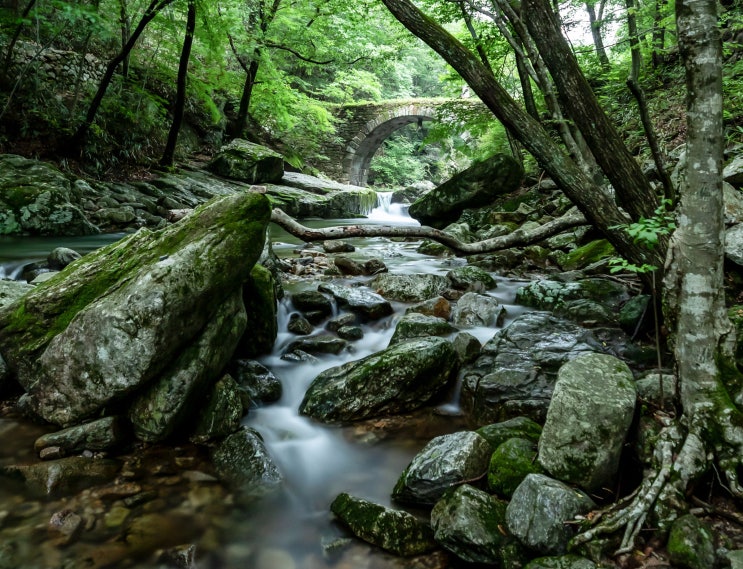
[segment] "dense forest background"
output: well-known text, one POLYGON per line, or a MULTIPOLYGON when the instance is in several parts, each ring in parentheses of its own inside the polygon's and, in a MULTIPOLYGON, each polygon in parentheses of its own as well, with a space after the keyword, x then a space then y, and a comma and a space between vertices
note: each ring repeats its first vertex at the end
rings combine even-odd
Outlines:
MULTIPOLYGON (((406 31, 380 2, 257 0, 206 2, 195 0, 99 0, 72 2, 57 0, 4 0, 0 5, 0 151, 52 159, 97 176, 127 175, 160 162, 166 166, 199 153, 209 153, 237 135, 278 148, 293 167, 309 172, 323 169, 323 142, 334 137, 334 106, 391 99, 472 97, 464 82, 434 52, 406 31)), ((561 4, 562 23, 581 68, 634 153, 648 153, 641 117, 626 78, 631 75, 649 99, 649 115, 666 153, 678 148, 684 137, 683 69, 678 59, 673 2, 654 0, 639 4, 604 0, 561 4)), ((454 105, 443 121, 405 127, 390 138, 373 161, 369 182, 379 186, 405 185, 424 179, 440 182, 475 160, 499 151, 519 151, 489 112, 465 112, 454 105)), ((564 122, 537 65, 529 62, 529 45, 520 52, 507 2, 429 1, 421 4, 465 44, 477 50, 509 92, 558 135, 564 122)), ((725 47, 726 132, 730 143, 743 141, 742 100, 743 62, 738 54, 742 14, 731 5, 722 12, 725 47)), ((536 168, 527 155, 527 168, 536 168)))

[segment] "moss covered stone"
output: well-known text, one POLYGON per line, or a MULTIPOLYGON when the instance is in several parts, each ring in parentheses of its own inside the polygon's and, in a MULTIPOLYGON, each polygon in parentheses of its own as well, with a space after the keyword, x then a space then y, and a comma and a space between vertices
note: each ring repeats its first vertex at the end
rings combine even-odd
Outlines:
POLYGON ((494 449, 498 447, 507 440, 511 438, 521 438, 536 443, 541 435, 542 427, 534 421, 526 417, 515 417, 505 421, 484 426, 477 430, 477 433, 484 437, 491 445, 494 449))
POLYGON ((330 507, 331 511, 348 527, 354 535, 374 545, 398 555, 405 556, 419 555, 436 549, 437 545, 433 538, 433 532, 429 527, 407 512, 394 510, 362 499, 353 497, 346 493, 342 493, 335 498, 330 507))
POLYGON ((568 253, 563 262, 562 269, 567 271, 579 269, 586 267, 596 262, 613 256, 615 253, 614 247, 605 239, 599 239, 577 248, 568 253))
POLYGON ((258 263, 252 270, 249 278, 243 287, 243 300, 248 319, 246 328, 237 348, 238 357, 250 358, 265 354, 270 353, 278 334, 277 315, 277 303, 275 281, 271 272, 258 263))
POLYGON ((487 475, 488 487, 491 491, 505 498, 510 498, 518 486, 529 473, 543 473, 543 469, 536 460, 537 452, 537 446, 535 442, 522 438, 511 438, 498 446, 491 457, 487 475))
POLYGON ((284 174, 284 161, 281 155, 266 147, 240 139, 235 139, 221 149, 208 166, 209 170, 221 176, 239 180, 252 184, 278 182, 284 174))
POLYGON ((691 514, 687 514, 674 521, 669 536, 667 547, 670 560, 674 566, 680 569, 707 569, 715 566, 716 557, 715 552, 714 538, 710 527, 701 520, 691 514))

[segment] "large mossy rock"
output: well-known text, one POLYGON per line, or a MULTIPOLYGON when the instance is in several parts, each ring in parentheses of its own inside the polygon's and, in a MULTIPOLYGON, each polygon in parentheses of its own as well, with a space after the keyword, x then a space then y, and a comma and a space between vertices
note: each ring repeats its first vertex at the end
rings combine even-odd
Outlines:
POLYGON ((432 337, 404 342, 359 360, 350 362, 327 370, 319 374, 310 385, 300 406, 299 412, 325 422, 343 422, 354 421, 409 411, 423 406, 446 386, 458 371, 458 359, 452 345, 444 339, 432 337))
POLYGON ((394 510, 359 498, 353 497, 346 493, 342 493, 335 498, 330 507, 331 511, 348 527, 354 535, 365 541, 397 555, 404 556, 419 555, 436 549, 437 545, 433 538, 432 530, 413 515, 403 511, 394 510))
POLYGON ((449 287, 449 282, 444 276, 431 274, 399 274, 383 273, 376 276, 368 285, 386 299, 404 302, 421 302, 438 296, 449 287))
POLYGON ((490 495, 465 483, 444 495, 436 504, 431 513, 431 521, 436 541, 449 551, 468 562, 500 565, 503 547, 513 540, 507 533, 502 531, 505 526, 506 503, 498 500, 490 495))
POLYGON ((282 178, 284 171, 283 157, 269 148, 240 139, 235 139, 221 148, 217 154, 209 164, 208 169, 218 175, 246 182, 250 184, 257 184, 277 182, 282 178))
POLYGON ((625 437, 633 420, 636 397, 636 390, 632 373, 625 363, 610 355, 594 353, 581 355, 560 367, 552 399, 539 443, 539 462, 552 476, 566 482, 576 484, 589 492, 594 492, 603 487, 611 487, 618 468, 625 437))
POLYGON ((242 192, 207 203, 176 224, 154 233, 144 229, 77 261, 15 303, 0 311, 0 351, 21 385, 27 390, 23 405, 49 422, 64 426, 74 425, 109 404, 135 395, 170 369, 174 361, 198 341, 207 324, 215 319, 222 305, 242 288, 261 253, 270 212, 267 199, 259 193, 242 192))
POLYGON ((33 235, 66 235, 73 236, 99 233, 99 229, 88 220, 82 210, 76 205, 80 200, 79 192, 59 170, 48 164, 14 155, 0 155, 0 235, 28 234, 33 235))
POLYGON ((359 287, 350 287, 332 283, 323 283, 318 286, 319 291, 331 294, 336 301, 338 306, 351 311, 358 315, 364 321, 371 321, 380 319, 393 313, 393 308, 389 301, 377 294, 365 288, 359 287))
POLYGON ((428 225, 440 229, 457 220, 465 208, 475 208, 489 205, 499 196, 510 193, 518 188, 523 178, 523 167, 514 159, 508 155, 497 154, 481 162, 477 162, 464 171, 457 174, 413 203, 409 209, 409 214, 423 225, 428 225))
POLYGON ((671 528, 667 545, 669 557, 674 567, 681 569, 702 569, 716 566, 715 541, 714 535, 709 525, 692 514, 687 514, 676 519, 671 528))
POLYGON ((473 431, 461 431, 454 433, 435 437, 417 454, 401 475, 392 492, 393 498, 401 502, 417 505, 434 505, 452 486, 480 478, 487 471, 488 462, 493 449, 485 439, 473 431))

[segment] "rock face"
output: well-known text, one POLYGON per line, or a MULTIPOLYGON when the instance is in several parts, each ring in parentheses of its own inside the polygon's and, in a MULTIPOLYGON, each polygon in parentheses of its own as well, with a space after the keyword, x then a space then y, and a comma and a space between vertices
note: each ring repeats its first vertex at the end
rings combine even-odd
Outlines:
POLYGON ((282 177, 284 172, 282 156, 268 148, 240 139, 235 139, 220 149, 208 166, 209 170, 221 176, 238 180, 251 184, 278 182, 282 177))
POLYGON ((539 443, 539 463, 553 476, 566 482, 577 484, 589 492, 611 485, 617 470, 624 440, 633 418, 636 396, 636 391, 632 374, 625 363, 610 355, 594 353, 581 355, 560 367, 552 399, 539 443))
POLYGON ((438 296, 450 286, 448 281, 444 276, 429 274, 399 274, 381 273, 368 285, 386 299, 404 302, 421 302, 438 296))
POLYGON ((34 235, 85 235, 99 233, 99 229, 88 221, 83 212, 77 204, 80 197, 68 179, 54 167, 39 161, 27 159, 16 155, 1 155, 0 160, 0 235, 24 233, 34 235))
POLYGON ((393 490, 392 495, 396 500, 417 505, 432 505, 452 487, 465 481, 479 478, 486 471, 492 448, 486 440, 473 431, 462 431, 455 433, 435 437, 416 455, 400 477, 393 490))
POLYGON ((351 311, 357 314, 365 321, 376 320, 392 314, 393 310, 391 304, 381 296, 366 289, 356 287, 352 288, 329 283, 324 283, 318 286, 319 291, 331 294, 335 299, 340 307, 346 308, 351 311))
POLYGON ((585 514, 596 506, 587 495, 549 477, 539 474, 529 474, 515 491, 506 511, 506 518, 509 530, 526 546, 543 554, 557 554, 564 553, 568 542, 574 533, 573 527, 564 523, 579 514, 585 514))
POLYGON ((428 225, 440 229, 457 220, 465 208, 474 208, 489 205, 498 196, 509 193, 518 188, 523 176, 523 168, 510 156, 498 154, 484 161, 474 164, 466 170, 455 175, 448 181, 427 193, 412 204, 409 209, 409 214, 423 225, 428 225))
POLYGON ((507 327, 498 331, 492 339, 483 346, 480 357, 463 371, 462 407, 471 423, 480 426, 519 416, 525 416, 536 421, 541 421, 545 418, 559 367, 565 362, 585 352, 602 351, 606 349, 592 331, 544 313, 532 313, 519 316, 507 327))
POLYGON ((494 327, 501 324, 505 315, 505 308, 501 306, 496 298, 473 292, 467 292, 459 299, 452 312, 452 321, 457 326, 466 328, 483 326, 490 327, 494 327))
POLYGON ((342 493, 334 499, 330 507, 331 511, 348 526, 354 535, 370 543, 397 555, 404 556, 419 555, 435 549, 437 545, 433 538, 433 533, 429 527, 421 522, 414 516, 406 512, 393 510, 371 502, 342 493))
POLYGON ((434 507, 431 513, 431 521, 436 541, 444 547, 466 561, 473 563, 499 564, 501 559, 501 549, 512 539, 498 529, 505 526, 505 516, 506 504, 484 492, 466 484, 458 487, 453 491, 445 495, 434 507))
MULTIPOLYGON (((209 355, 209 361, 226 361, 229 342, 201 340, 207 323, 213 322, 225 302, 232 298, 232 314, 239 312, 239 294, 262 250, 269 213, 268 201, 261 194, 244 192, 205 204, 190 216, 164 230, 154 233, 144 230, 87 256, 62 272, 57 278, 45 283, 0 314, 0 345, 7 363, 25 389, 24 405, 47 421, 63 426, 73 425, 111 402, 131 397, 170 369, 174 361, 204 342, 224 353, 209 355)), ((222 333, 234 325, 225 321, 222 333)))
POLYGON ((403 412, 421 407, 445 387, 458 369, 458 359, 452 347, 446 340, 439 338, 428 338, 402 343, 357 361, 353 361, 324 371, 315 378, 309 387, 299 409, 301 413, 326 422, 347 422, 403 412))

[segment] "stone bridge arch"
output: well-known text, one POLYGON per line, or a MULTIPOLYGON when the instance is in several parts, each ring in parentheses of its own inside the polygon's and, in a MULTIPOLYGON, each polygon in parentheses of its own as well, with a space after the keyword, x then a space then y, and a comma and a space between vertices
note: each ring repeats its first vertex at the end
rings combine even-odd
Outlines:
POLYGON ((419 105, 414 103, 386 110, 366 123, 346 145, 345 152, 341 165, 347 182, 354 185, 365 186, 367 182, 370 161, 386 139, 395 131, 407 125, 416 123, 420 125, 424 121, 432 121, 436 119, 436 107, 429 105, 419 105))

